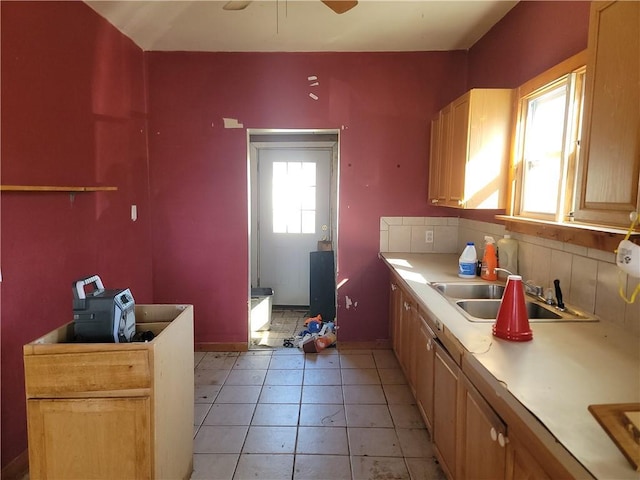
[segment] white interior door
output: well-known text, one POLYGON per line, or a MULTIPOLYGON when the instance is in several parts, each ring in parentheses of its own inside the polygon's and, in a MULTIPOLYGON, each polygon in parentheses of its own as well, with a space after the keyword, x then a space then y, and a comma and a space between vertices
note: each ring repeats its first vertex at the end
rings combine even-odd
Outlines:
POLYGON ((260 286, 274 288, 274 305, 309 305, 309 253, 317 249, 317 241, 329 239, 332 148, 305 148, 291 147, 287 148, 259 148, 258 153, 258 181, 259 185, 258 224, 259 245, 258 250, 258 277, 260 286))

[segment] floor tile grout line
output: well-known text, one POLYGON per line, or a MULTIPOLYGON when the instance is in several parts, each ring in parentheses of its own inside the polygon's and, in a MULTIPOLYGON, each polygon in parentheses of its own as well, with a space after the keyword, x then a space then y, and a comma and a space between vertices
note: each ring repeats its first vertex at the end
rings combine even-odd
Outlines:
MULTIPOLYGON (((247 427, 247 435, 243 441, 243 446, 238 454, 238 460, 235 465, 234 476, 236 472, 242 455, 252 455, 242 451, 247 440, 249 430, 252 422, 255 417, 257 408, 260 402, 260 396, 264 387, 271 386, 279 386, 277 385, 266 385, 266 379, 270 371, 280 369, 272 368, 271 362, 273 359, 273 355, 271 351, 269 355, 271 357, 264 376, 260 384, 261 390, 260 394, 255 402, 254 409, 250 423, 247 427)), ((295 477, 295 471, 296 459, 301 455, 317 455, 321 456, 329 454, 321 453, 306 453, 298 452, 297 445, 299 438, 300 428, 306 426, 300 424, 301 419, 302 407, 304 403, 301 395, 298 405, 298 419, 296 425, 296 434, 295 445, 293 454, 288 454, 293 456, 293 467, 292 478, 295 477)), ((337 368, 340 372, 340 386, 342 390, 342 404, 335 404, 340 406, 345 410, 347 405, 344 393, 344 387, 351 384, 345 384, 342 375, 342 370, 349 370, 349 368, 344 368, 340 366, 337 368)), ((385 395, 385 404, 389 409, 389 400, 383 383, 379 371, 382 366, 375 362, 375 368, 379 383, 375 384, 380 386, 385 395)), ((349 457, 350 472, 353 479, 353 459, 359 455, 353 455, 350 449, 349 441, 347 443, 348 454, 330 454, 333 455, 349 457)), ((315 370, 320 371, 320 369, 308 368, 305 361, 302 365, 303 372, 302 381, 300 386, 301 390, 305 386, 304 383, 305 374, 311 374, 315 370)), ((401 446, 400 448, 402 456, 388 456, 388 458, 402 458, 405 467, 410 473, 408 459, 413 457, 407 457, 401 446)), ((397 436, 399 430, 408 428, 396 425, 394 420, 392 427, 375 427, 378 428, 386 428, 393 429, 397 436)), ((221 390, 216 393, 216 396, 209 405, 207 412, 210 412, 221 390)), ((355 428, 371 428, 369 427, 349 427, 346 423, 343 427, 349 436, 350 429, 355 428)), ((221 385, 221 389, 226 385, 230 375, 228 373, 221 385)), ((414 457, 418 458, 428 459, 433 457, 414 457)), ((353 386, 364 386, 359 384, 353 384, 353 386)), ((387 455, 376 455, 382 457, 387 457, 387 455)), ((362 369, 360 366, 354 369, 362 369)), ((204 419, 203 421, 199 428, 204 424, 204 419)), ((313 406, 313 403, 308 404, 313 406)), ((317 426, 322 428, 322 425, 317 426)), ((229 372, 234 369, 232 368, 229 372)), ((281 369, 288 370, 290 369, 281 369)))

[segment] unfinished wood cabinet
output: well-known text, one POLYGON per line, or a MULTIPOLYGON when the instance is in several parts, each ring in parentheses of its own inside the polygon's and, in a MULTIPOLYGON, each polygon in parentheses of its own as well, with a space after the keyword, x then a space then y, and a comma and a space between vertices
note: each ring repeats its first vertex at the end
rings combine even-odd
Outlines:
POLYGON ((412 392, 415 396, 416 386, 416 375, 417 371, 416 360, 416 349, 418 330, 418 305, 414 298, 403 290, 402 299, 402 312, 401 316, 402 334, 402 344, 400 362, 405 374, 407 381, 412 392))
POLYGON ((450 107, 442 110, 435 115, 431 122, 430 158, 429 171, 428 196, 428 202, 433 205, 444 205, 447 200, 448 181, 445 156, 447 152, 444 139, 447 134, 443 129, 444 125, 449 126, 448 117, 451 111, 450 107))
POLYGON ((507 168, 509 155, 511 122, 513 109, 512 89, 472 89, 441 110, 432 121, 428 202, 434 205, 474 209, 491 209, 504 208, 507 201, 507 168))
MULTIPOLYGON (((508 431, 508 426, 487 401, 477 390, 466 376, 461 374, 459 378, 461 391, 458 430, 458 454, 457 477, 481 480, 517 480, 536 479, 543 480, 552 478, 542 465, 545 461, 535 457, 540 446, 536 442, 524 442, 518 438, 517 434, 508 431)), ((559 470, 555 473, 560 478, 566 478, 566 472, 559 470)), ((547 467, 554 471, 554 462, 546 462, 547 467)))
POLYGON ((562 477, 551 477, 542 466, 540 461, 533 456, 534 451, 518 441, 516 437, 510 439, 508 447, 507 467, 504 478, 507 480, 549 480, 552 478, 564 478, 562 477))
POLYGON ((456 478, 456 454, 458 410, 458 379, 460 375, 460 369, 447 352, 440 344, 436 343, 434 363, 434 401, 433 440, 437 457, 443 470, 448 478, 456 478))
POLYGON ((415 396, 417 405, 423 419, 430 433, 433 433, 433 414, 434 392, 434 380, 435 348, 436 336, 433 330, 427 323, 423 315, 419 313, 418 320, 418 330, 416 344, 416 392, 415 396))
POLYGON ((136 327, 138 331, 151 331, 156 335, 152 341, 141 343, 73 343, 73 323, 69 323, 24 346, 24 357, 29 449, 29 473, 31 479, 61 478, 144 479, 188 479, 192 473, 194 380, 193 367, 193 307, 189 305, 137 305, 136 310, 136 327))
POLYGON ((461 396, 461 403, 459 428, 460 444, 458 471, 458 478, 471 478, 479 480, 497 480, 505 478, 508 442, 507 433, 507 426, 493 410, 488 403, 477 391, 465 376, 461 374, 460 378, 461 396))
POLYGON ((560 451, 552 449, 556 441, 549 436, 545 441, 530 426, 506 399, 507 395, 489 384, 486 379, 470 366, 470 358, 465 356, 462 363, 463 372, 460 376, 460 420, 458 424, 458 478, 485 478, 493 480, 525 480, 559 478, 583 478, 587 472, 581 469, 575 470, 567 468, 566 457, 562 460, 558 455, 560 451))
POLYGON ((585 105, 578 179, 577 203, 573 218, 581 222, 626 227, 630 224, 629 213, 640 209, 639 185, 640 181, 640 61, 640 3, 636 1, 599 2, 592 2, 589 32, 589 59, 587 63, 585 105))
POLYGON ((389 319, 389 332, 393 351, 398 355, 401 341, 401 326, 400 319, 401 315, 402 297, 399 280, 395 275, 392 275, 390 283, 389 319))

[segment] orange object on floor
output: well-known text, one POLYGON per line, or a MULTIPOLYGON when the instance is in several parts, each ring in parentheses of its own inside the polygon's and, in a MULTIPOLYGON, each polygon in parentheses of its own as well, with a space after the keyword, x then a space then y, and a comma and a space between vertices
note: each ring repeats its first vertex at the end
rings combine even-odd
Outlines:
POLYGON ((322 323, 322 319, 321 314, 319 314, 315 317, 311 317, 306 319, 304 323, 305 326, 312 322, 322 323))

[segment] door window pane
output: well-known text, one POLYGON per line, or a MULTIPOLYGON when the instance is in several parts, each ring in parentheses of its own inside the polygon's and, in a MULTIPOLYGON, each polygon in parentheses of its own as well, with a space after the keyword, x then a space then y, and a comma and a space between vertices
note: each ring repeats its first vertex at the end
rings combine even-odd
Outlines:
POLYGON ((273 162, 273 177, 272 181, 273 189, 273 233, 315 234, 316 184, 316 164, 308 162, 273 162))

